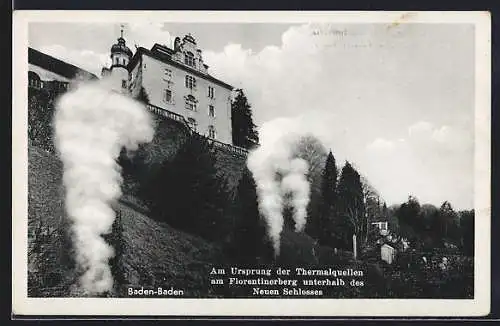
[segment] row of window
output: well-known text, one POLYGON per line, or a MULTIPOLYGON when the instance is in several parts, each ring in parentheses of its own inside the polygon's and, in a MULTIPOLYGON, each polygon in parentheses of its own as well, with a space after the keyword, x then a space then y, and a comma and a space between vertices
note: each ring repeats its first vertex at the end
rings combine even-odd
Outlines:
MULTIPOLYGON (((190 89, 195 90, 197 85, 197 79, 190 75, 186 75, 185 78, 185 87, 190 89)), ((163 78, 165 82, 171 83, 173 78, 173 74, 172 70, 167 68, 164 72, 164 76, 163 78)), ((213 100, 215 91, 212 86, 208 86, 208 92, 207 96, 213 100)))
POLYGON ((29 86, 37 88, 42 88, 43 86, 43 85, 42 81, 35 79, 31 79, 30 77, 29 82, 29 86))
POLYGON ((38 88, 38 89, 45 88, 54 91, 59 92, 63 92, 69 89, 69 83, 65 82, 55 81, 48 81, 44 82, 39 79, 35 78, 29 78, 29 87, 38 88))
MULTIPOLYGON (((208 128, 208 137, 214 139, 216 139, 216 131, 214 126, 213 125, 209 125, 208 128)), ((191 128, 195 131, 197 131, 197 123, 195 119, 193 118, 188 118, 188 123, 191 128)))

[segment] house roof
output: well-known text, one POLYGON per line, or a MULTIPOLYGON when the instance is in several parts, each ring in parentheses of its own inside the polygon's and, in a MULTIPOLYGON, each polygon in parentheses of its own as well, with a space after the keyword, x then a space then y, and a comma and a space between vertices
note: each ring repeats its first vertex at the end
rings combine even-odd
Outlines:
POLYGON ((210 81, 221 86, 230 90, 234 90, 234 87, 208 74, 203 73, 197 70, 185 65, 171 59, 171 55, 175 52, 173 50, 163 45, 155 44, 151 50, 142 47, 138 47, 135 53, 128 66, 129 72, 136 64, 142 54, 147 55, 153 58, 181 69, 192 74, 210 81))
POLYGON ((384 243, 383 245, 382 243, 382 247, 386 246, 392 248, 390 249, 394 249, 396 248, 392 245, 387 243, 384 243))
POLYGON ((97 76, 83 69, 53 57, 30 47, 28 47, 28 62, 32 64, 67 78, 72 79, 79 75, 83 76, 90 79, 97 79, 97 76))

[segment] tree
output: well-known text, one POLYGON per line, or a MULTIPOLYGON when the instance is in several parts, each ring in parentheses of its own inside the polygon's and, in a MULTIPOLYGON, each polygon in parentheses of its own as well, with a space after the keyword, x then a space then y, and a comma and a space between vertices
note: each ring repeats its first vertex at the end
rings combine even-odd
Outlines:
POLYGON ((419 221, 420 219, 419 228, 417 231, 422 239, 425 247, 428 248, 435 248, 441 244, 441 235, 439 230, 440 228, 438 224, 439 222, 439 212, 438 208, 431 204, 423 204, 420 209, 420 214, 419 221))
POLYGON ((338 173, 334 156, 331 150, 330 150, 327 156, 322 175, 321 190, 321 206, 317 223, 311 223, 310 231, 309 235, 316 235, 321 245, 328 245, 333 246, 332 237, 332 229, 334 224, 337 200, 337 183, 338 173))
MULTIPOLYGON (((372 227, 371 222, 388 221, 388 214, 384 215, 382 209, 380 202, 380 197, 377 191, 370 183, 365 177, 361 177, 362 188, 363 192, 363 201, 365 208, 365 215, 364 219, 365 223, 362 226, 361 233, 366 236, 363 236, 364 240, 363 245, 367 244, 369 238, 378 230, 372 227)), ((387 207, 384 208, 387 210, 387 207)))
POLYGON ((442 239, 446 239, 451 240, 455 242, 459 242, 459 216, 453 209, 451 205, 448 201, 444 201, 439 210, 439 222, 441 233, 442 239))
POLYGON ((397 210, 396 213, 400 227, 400 232, 402 236, 410 240, 411 243, 420 244, 421 236, 420 238, 421 231, 420 227, 421 223, 420 218, 421 207, 419 202, 417 198, 410 195, 407 202, 403 203, 397 210))
POLYGON ((346 162, 342 170, 338 185, 338 197, 339 219, 341 221, 340 230, 342 237, 342 243, 345 249, 352 248, 352 235, 355 234, 357 238, 357 243, 359 244, 364 242, 364 227, 366 223, 365 218, 366 218, 364 210, 363 195, 362 185, 359 173, 355 170, 349 162, 346 162))
POLYGON ((256 129, 256 126, 253 122, 251 107, 242 89, 236 89, 236 96, 232 103, 231 108, 232 136, 233 143, 234 145, 249 149, 253 148, 259 141, 258 133, 256 129))
POLYGON ((141 87, 140 90, 135 98, 138 101, 144 104, 144 105, 148 105, 149 103, 149 97, 144 87, 141 87))
POLYGON ((469 210, 467 211, 462 211, 459 213, 461 222, 460 224, 462 240, 462 249, 463 253, 469 256, 474 256, 474 233, 475 235, 474 219, 475 217, 474 210, 469 210))
POLYGON ((254 265, 258 262, 258 258, 262 256, 266 259, 270 253, 272 258, 272 248, 267 240, 265 222, 261 217, 258 208, 258 200, 255 182, 251 173, 247 168, 245 168, 237 188, 236 201, 236 215, 237 221, 234 233, 234 237, 236 256, 239 263, 247 266, 254 265))
POLYGON ((325 167, 325 163, 327 158, 327 153, 325 148, 321 141, 311 134, 307 134, 299 139, 295 147, 293 156, 305 160, 308 164, 307 179, 310 185, 310 198, 307 209, 307 222, 305 232, 315 239, 319 240, 318 230, 319 230, 321 204, 323 171, 325 167))
POLYGON ((46 150, 52 151, 54 150, 52 126, 54 113, 53 102, 54 98, 51 93, 43 89, 36 89, 28 88, 28 136, 31 143, 46 150))
POLYGON ((110 266, 111 270, 114 280, 114 287, 117 292, 120 293, 121 286, 123 286, 125 282, 125 274, 123 263, 123 258, 125 245, 123 235, 123 224, 121 211, 117 211, 115 220, 113 221, 111 234, 105 234, 105 239, 112 247, 114 251, 114 255, 109 261, 110 266))
POLYGON ((382 209, 382 216, 387 217, 388 222, 390 230, 394 230, 394 232, 399 234, 400 228, 399 224, 399 220, 396 213, 400 206, 396 204, 388 207, 384 201, 384 203, 382 209))
POLYGON ((218 178, 212 146, 203 136, 193 134, 188 138, 172 161, 165 161, 143 191, 142 196, 148 203, 154 217, 183 230, 197 234, 209 240, 223 240, 231 226, 225 219, 227 203, 226 185, 224 180, 218 178))

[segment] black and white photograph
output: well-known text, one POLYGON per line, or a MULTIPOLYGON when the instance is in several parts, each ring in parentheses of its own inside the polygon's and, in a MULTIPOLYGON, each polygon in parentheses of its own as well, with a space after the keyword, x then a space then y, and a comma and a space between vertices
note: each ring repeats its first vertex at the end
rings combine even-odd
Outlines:
POLYGON ((489 311, 490 190, 489 15, 480 12, 346 13, 325 12, 313 14, 294 12, 256 13, 188 12, 170 13, 72 12, 18 13, 14 55, 13 165, 20 168, 13 195, 14 295, 20 311, 59 314, 55 298, 79 299, 67 312, 176 315, 187 314, 260 315, 338 315, 375 314, 486 315, 489 311))

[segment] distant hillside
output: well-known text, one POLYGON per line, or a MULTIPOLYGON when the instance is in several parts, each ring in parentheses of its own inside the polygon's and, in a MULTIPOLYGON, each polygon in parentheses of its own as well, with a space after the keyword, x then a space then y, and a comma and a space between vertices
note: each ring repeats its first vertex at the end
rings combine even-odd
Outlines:
MULTIPOLYGON (((130 285, 144 286, 153 285, 172 286, 185 289, 186 296, 209 296, 210 293, 199 293, 200 289, 210 288, 202 285, 206 282, 207 269, 219 262, 222 257, 220 249, 199 238, 174 229, 166 225, 161 225, 133 209, 124 201, 117 206, 122 213, 123 234, 125 245, 123 259, 126 278, 130 285)), ((28 146, 29 158, 29 183, 28 218, 30 222, 29 233, 33 234, 37 228, 38 223, 42 223, 44 229, 60 230, 65 222, 64 191, 62 184, 62 163, 52 154, 33 146, 28 146)), ((64 261, 69 253, 62 238, 63 233, 54 232, 50 240, 43 245, 39 254, 33 254, 29 259, 30 296, 58 296, 79 295, 71 289, 75 280, 75 273, 64 261)), ((37 242, 30 236, 29 247, 31 248, 37 242)))

